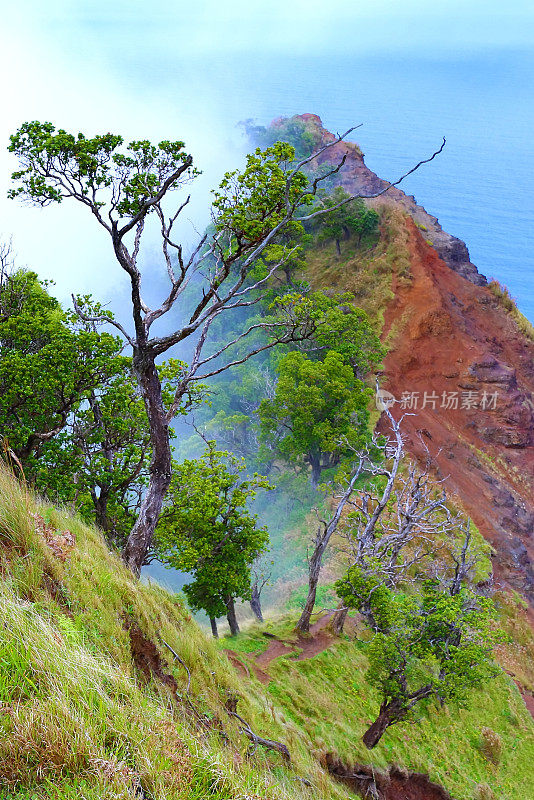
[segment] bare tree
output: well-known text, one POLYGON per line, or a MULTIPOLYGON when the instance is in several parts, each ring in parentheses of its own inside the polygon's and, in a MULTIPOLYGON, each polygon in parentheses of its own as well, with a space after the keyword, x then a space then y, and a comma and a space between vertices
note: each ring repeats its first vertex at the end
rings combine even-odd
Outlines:
POLYGON ((296 627, 298 631, 305 632, 309 631, 311 617, 315 605, 317 589, 323 558, 332 536, 336 531, 339 525, 343 511, 350 499, 358 479, 362 473, 366 462, 365 454, 362 454, 357 464, 353 469, 345 489, 337 498, 337 503, 333 516, 327 521, 322 518, 313 542, 314 548, 312 553, 308 560, 309 567, 308 584, 308 593, 304 607, 296 627))
POLYGON ((260 623, 264 622, 261 604, 261 594, 266 585, 268 584, 272 574, 268 569, 264 558, 260 558, 253 564, 252 571, 252 578, 250 604, 252 610, 256 618, 260 623))
MULTIPOLYGON (((345 541, 345 551, 351 566, 378 576, 381 583, 393 587, 406 578, 412 568, 436 552, 437 542, 451 540, 457 531, 462 529, 463 519, 460 514, 451 513, 441 481, 434 480, 430 473, 430 459, 422 470, 413 462, 402 473, 405 452, 401 429, 404 416, 396 421, 390 411, 385 409, 391 431, 388 439, 382 446, 375 435, 368 450, 355 454, 355 464, 345 489, 337 498, 337 505, 331 519, 327 522, 323 520, 314 540, 314 548, 309 561, 309 587, 308 596, 296 629, 307 632, 315 603, 316 592, 323 556, 332 536, 336 531, 345 541), (382 485, 379 490, 366 489, 355 491, 357 480, 364 475, 368 478, 367 483, 382 485), (342 512, 347 508, 351 513, 344 519, 342 512)), ((329 624, 338 635, 342 632, 348 608, 341 602, 329 624)), ((378 627, 371 610, 371 595, 360 598, 360 610, 372 627, 378 627)), ((465 553, 458 557, 458 586, 462 581, 468 566, 465 553)))
MULTIPOLYGON (((436 569, 436 557, 443 548, 455 542, 458 532, 463 533, 464 543, 462 550, 457 554, 453 545, 450 555, 456 565, 455 573, 451 583, 458 590, 475 564, 467 556, 470 540, 469 521, 465 521, 461 514, 451 512, 443 486, 444 481, 433 478, 430 471, 430 455, 422 469, 413 461, 402 470, 404 451, 401 429, 402 418, 398 421, 386 410, 393 436, 385 446, 385 463, 368 465, 368 473, 380 476, 385 482, 381 493, 364 490, 348 499, 352 513, 340 532, 346 542, 349 564, 367 576, 373 575, 379 583, 367 584, 366 595, 358 595, 359 589, 352 585, 353 594, 358 596, 360 612, 375 631, 380 627, 372 612, 372 595, 379 585, 394 588, 407 580, 414 569, 425 569, 427 575, 436 569)), ((443 570, 444 561, 440 558, 438 570, 443 570)))
MULTIPOLYGON (((71 199, 84 205, 110 237, 115 258, 130 280, 133 332, 105 316, 90 319, 115 325, 132 348, 134 369, 141 389, 149 421, 152 455, 148 486, 123 554, 125 562, 137 576, 145 560, 171 479, 171 449, 169 443, 169 426, 189 385, 194 381, 203 381, 249 359, 253 355, 282 342, 304 338, 313 333, 313 326, 295 318, 289 305, 283 306, 285 317, 277 322, 252 324, 229 342, 207 355, 205 346, 211 326, 222 314, 252 306, 259 300, 259 291, 293 254, 292 247, 282 247, 282 255, 259 278, 251 278, 252 271, 297 215, 303 221, 330 211, 322 208, 305 214, 322 181, 339 171, 345 159, 310 183, 301 170, 345 138, 353 128, 297 163, 290 163, 294 150, 281 142, 264 152, 249 156, 246 170, 225 175, 213 204, 214 237, 202 236, 189 257, 175 237, 176 222, 189 202, 189 195, 169 212, 165 209, 169 194, 196 177, 192 156, 185 152, 183 142, 161 142, 156 146, 147 141, 131 142, 124 151, 122 137, 108 134, 90 139, 56 130, 51 123, 27 122, 12 136, 9 150, 17 156, 22 169, 12 175, 17 185, 9 193, 12 198, 22 197, 42 206, 71 199), (148 217, 158 221, 162 261, 169 283, 169 291, 157 308, 150 308, 143 296, 139 256, 148 217), (188 340, 192 347, 190 363, 177 387, 172 407, 165 409, 155 361, 171 348, 188 340), (153 334, 153 325, 171 312, 173 320, 183 319, 179 326, 162 335, 153 334), (266 343, 247 346, 250 336, 262 329, 268 336, 266 343)), ((439 150, 406 173, 433 159, 443 149, 445 139, 439 150)), ((376 197, 400 182, 403 177, 371 196, 376 197)), ((89 319, 78 305, 81 318, 89 319)), ((339 206, 355 198, 349 195, 339 206)))

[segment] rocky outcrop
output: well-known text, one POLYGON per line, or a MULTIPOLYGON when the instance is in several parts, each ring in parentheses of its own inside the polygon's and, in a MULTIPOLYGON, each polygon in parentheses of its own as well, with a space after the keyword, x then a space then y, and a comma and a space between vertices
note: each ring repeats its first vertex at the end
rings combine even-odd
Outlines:
POLYGON ((396 324, 398 331, 385 362, 384 386, 397 398, 396 413, 408 412, 404 421, 408 450, 423 461, 431 454, 436 472, 495 549, 494 567, 497 578, 520 591, 534 603, 534 343, 526 338, 487 288, 470 282, 448 268, 411 220, 406 219, 409 235, 411 282, 394 280, 394 297, 385 313, 385 336, 396 324))

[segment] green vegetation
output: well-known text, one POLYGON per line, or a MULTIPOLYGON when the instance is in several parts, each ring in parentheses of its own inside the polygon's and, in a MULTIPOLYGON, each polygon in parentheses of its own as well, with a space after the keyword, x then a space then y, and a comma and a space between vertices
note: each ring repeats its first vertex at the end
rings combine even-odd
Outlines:
MULTIPOLYGON (((2 738, 0 742, 0 798, 67 800, 79 796, 101 800, 131 797, 132 786, 139 785, 155 800, 228 800, 246 797, 296 799, 310 796, 300 777, 312 783, 326 800, 349 797, 348 791, 328 778, 318 760, 325 751, 334 751, 349 763, 373 763, 378 770, 392 763, 427 773, 460 800, 477 798, 477 786, 490 783, 500 800, 529 799, 534 753, 533 724, 513 683, 502 673, 481 691, 475 690, 468 708, 421 709, 418 725, 398 724, 370 754, 359 740, 379 703, 379 693, 366 681, 368 640, 361 626, 349 626, 355 642, 343 637, 309 660, 295 662, 289 655, 269 664, 270 684, 263 688, 252 675, 244 679, 198 628, 179 599, 156 587, 140 584, 106 547, 101 535, 76 518, 38 502, 1 471, 0 476, 0 619, 3 631, 0 676, 2 738), (286 765, 277 753, 260 748, 245 758, 250 743, 224 709, 228 695, 239 695, 239 713, 257 734, 287 744, 293 763, 286 765), (487 758, 483 747, 486 727, 500 738, 499 764, 487 758), (160 661, 138 657, 150 641, 160 661), (162 642, 169 644, 191 672, 191 688, 185 670, 162 642), (46 535, 33 513, 46 520, 46 535), (170 675, 176 683, 165 683, 160 675, 170 675)), ((248 632, 220 643, 239 650, 242 660, 270 644, 255 625, 248 632)), ((286 639, 295 618, 268 623, 267 630, 286 639)))
POLYGON ((493 602, 466 588, 441 587, 438 581, 425 581, 417 594, 408 595, 390 590, 376 580, 364 576, 360 569, 351 566, 347 578, 336 585, 337 591, 349 607, 359 609, 364 596, 366 605, 370 605, 376 631, 368 649, 369 666, 368 680, 382 695, 379 715, 363 736, 366 747, 374 748, 389 727, 409 718, 418 705, 437 699, 442 703, 467 704, 474 688, 480 688, 498 674, 499 670, 492 657, 494 646, 502 637, 490 627, 494 616, 493 602))
POLYGON ((517 325, 520 331, 530 340, 534 341, 534 327, 530 321, 520 312, 514 300, 506 287, 502 285, 496 280, 493 280, 488 283, 488 288, 500 304, 507 312, 517 325))
POLYGON ((317 241, 320 243, 334 240, 338 256, 342 256, 341 247, 341 241, 349 239, 352 235, 356 236, 357 247, 361 246, 363 237, 375 244, 380 215, 373 209, 367 207, 362 199, 350 201, 348 193, 340 187, 336 187, 329 195, 322 197, 319 203, 319 208, 328 208, 332 210, 327 214, 313 219, 309 224, 311 229, 317 231, 317 241))
POLYGON ((311 484, 317 488, 323 470, 336 466, 344 455, 364 443, 368 435, 368 414, 367 409, 370 393, 354 375, 353 367, 344 364, 342 356, 334 351, 329 351, 323 361, 313 361, 301 353, 293 352, 284 357, 279 364, 279 376, 274 397, 262 401, 259 408, 261 431, 264 441, 271 442, 277 454, 290 463, 300 464, 303 460, 311 466, 311 484))
MULTIPOLYGON (((300 728, 313 732, 313 748, 315 753, 334 752, 347 764, 372 764, 376 770, 387 770, 391 764, 401 765, 403 769, 429 774, 430 779, 445 787, 456 800, 479 800, 481 788, 490 784, 498 800, 531 800, 533 793, 534 724, 514 683, 503 672, 480 688, 473 690, 469 704, 465 708, 453 704, 443 707, 433 699, 427 707, 418 707, 415 718, 392 727, 373 750, 368 750, 360 739, 375 717, 381 701, 380 691, 368 682, 370 635, 357 617, 347 624, 348 635, 333 640, 328 648, 309 659, 296 661, 298 653, 281 656, 270 663, 268 668, 271 681, 266 688, 274 704, 300 728), (482 749, 485 728, 493 730, 501 741, 501 757, 497 765, 487 758, 482 749)), ((236 645, 246 661, 246 651, 257 652, 260 632, 254 625, 237 639, 236 645)), ((267 628, 272 633, 285 641, 294 619, 285 618, 267 628)))
POLYGON ((245 468, 244 462, 227 453, 216 451, 214 442, 207 442, 207 449, 198 460, 186 460, 175 468, 166 504, 156 529, 155 545, 158 559, 170 567, 192 573, 195 579, 183 587, 191 608, 196 611, 203 609, 210 617, 214 634, 216 634, 216 618, 226 614, 232 633, 239 632, 234 606, 235 599, 250 600, 251 564, 267 547, 269 537, 266 529, 258 527, 256 519, 247 507, 250 500, 254 498, 258 488, 270 489, 268 482, 259 476, 243 480, 240 475, 245 468))

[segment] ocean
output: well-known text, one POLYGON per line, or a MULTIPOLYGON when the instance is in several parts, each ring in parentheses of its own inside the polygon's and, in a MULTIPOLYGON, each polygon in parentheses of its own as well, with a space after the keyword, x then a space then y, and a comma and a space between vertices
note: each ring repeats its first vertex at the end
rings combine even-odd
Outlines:
POLYGON ((198 91, 208 105, 217 93, 216 103, 224 109, 226 121, 253 118, 265 125, 274 117, 306 112, 319 114, 326 128, 339 133, 354 125, 364 123, 353 135, 365 152, 366 162, 381 178, 394 179, 438 147, 443 135, 448 139, 444 154, 405 180, 401 187, 441 221, 444 230, 466 241, 473 262, 486 277, 495 278, 507 286, 524 314, 534 322, 534 232, 531 190, 534 182, 532 135, 534 128, 534 52, 495 51, 436 58, 397 57, 362 58, 345 56, 254 56, 235 58, 213 56, 188 62, 187 69, 198 91))

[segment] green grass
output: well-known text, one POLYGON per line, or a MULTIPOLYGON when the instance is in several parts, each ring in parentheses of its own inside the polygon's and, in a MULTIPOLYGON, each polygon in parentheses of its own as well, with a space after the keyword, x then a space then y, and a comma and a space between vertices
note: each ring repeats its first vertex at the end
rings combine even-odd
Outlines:
MULTIPOLYGON (((473 696, 469 708, 431 706, 419 712, 416 720, 391 727, 374 751, 367 751, 360 738, 378 713, 380 701, 376 692, 367 682, 365 676, 367 665, 364 640, 351 641, 346 637, 327 650, 306 661, 296 662, 289 656, 279 658, 269 664, 269 672, 273 679, 268 688, 273 703, 297 728, 308 732, 310 749, 317 754, 330 751, 336 752, 348 763, 372 763, 377 769, 385 769, 393 763, 418 772, 428 773, 431 779, 446 787, 456 800, 471 800, 477 797, 478 787, 489 783, 499 800, 532 800, 534 796, 534 726, 516 686, 504 673, 473 696), (484 729, 488 729, 501 739, 502 752, 499 764, 494 764, 484 756, 484 729)), ((275 625, 272 630, 283 638, 288 625, 286 619, 278 631, 275 625)), ((241 647, 245 650, 247 634, 243 634, 241 647)))
MULTIPOLYGON (((66 513, 39 502, 0 469, 0 800, 115 800, 130 797, 137 782, 155 800, 309 799, 310 791, 301 779, 311 782, 315 796, 331 800, 350 797, 348 790, 332 781, 321 767, 321 755, 332 749, 348 762, 363 761, 384 769, 392 763, 430 774, 459 800, 476 799, 479 785, 490 784, 499 800, 530 799, 526 787, 534 785, 533 724, 513 683, 503 673, 467 710, 431 708, 417 724, 402 724, 388 732, 377 749, 369 753, 359 739, 378 709, 378 698, 365 680, 365 642, 342 639, 311 660, 298 662, 288 655, 268 665, 274 680, 267 686, 238 674, 220 649, 228 646, 249 660, 270 644, 263 630, 296 643, 294 610, 261 626, 252 624, 244 634, 214 642, 198 627, 179 598, 154 585, 136 582, 117 556, 108 551, 99 532, 66 513), (139 626, 141 633, 156 646, 162 670, 176 681, 176 696, 156 677, 147 678, 133 660, 126 620, 139 626), (285 765, 276 753, 259 748, 250 756, 250 743, 224 709, 229 695, 239 696, 239 712, 257 734, 286 743, 292 755, 292 765, 285 765), (39 533, 34 513, 46 518, 58 532, 68 530, 76 537, 74 546, 56 554, 39 533), (191 691, 186 699, 186 673, 165 649, 166 640, 191 671, 191 691), (489 743, 501 759, 496 765, 482 753, 489 743), (201 723, 191 714, 189 701, 193 703, 201 723)), ((505 609, 511 630, 519 613, 514 602, 505 609)))
MULTIPOLYGON (((284 741, 289 731, 270 710, 269 699, 261 691, 243 692, 242 681, 213 641, 202 632, 178 598, 154 585, 136 582, 117 556, 109 552, 99 532, 64 511, 48 507, 20 488, 6 472, 0 471, 0 796, 31 800, 43 798, 105 800, 132 796, 132 784, 137 780, 154 800, 216 798, 305 797, 307 792, 296 776, 322 776, 320 766, 304 748, 295 750, 292 767, 286 767, 275 753, 259 751, 248 759, 249 742, 223 708, 229 695, 239 695, 239 711, 255 730, 266 737, 284 741), (145 637, 158 647, 162 671, 174 677, 177 687, 176 702, 168 688, 155 678, 148 680, 134 664, 125 621, 136 622, 145 637), (74 533, 75 547, 59 559, 40 535, 32 515, 38 513, 59 530, 74 533), (167 641, 192 672, 190 698, 204 722, 196 722, 185 699, 186 675, 183 667, 172 660, 162 641, 167 641)), ((327 781, 326 798, 346 797, 346 792, 327 781)))

